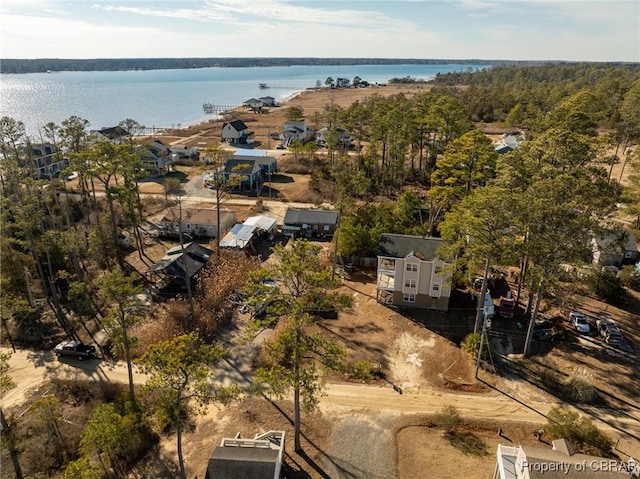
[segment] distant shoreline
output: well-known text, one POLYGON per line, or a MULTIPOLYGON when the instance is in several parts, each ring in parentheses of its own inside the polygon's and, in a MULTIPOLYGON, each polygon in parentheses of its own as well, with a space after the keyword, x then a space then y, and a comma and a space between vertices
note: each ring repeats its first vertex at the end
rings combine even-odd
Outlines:
POLYGON ((373 65, 440 65, 444 64, 461 65, 469 64, 484 65, 511 65, 538 64, 542 62, 467 59, 463 60, 453 59, 414 59, 366 58, 316 58, 308 57, 286 58, 230 58, 149 58, 95 59, 0 59, 0 74, 48 73, 78 71, 123 71, 177 69, 224 68, 303 66, 342 66, 373 65))

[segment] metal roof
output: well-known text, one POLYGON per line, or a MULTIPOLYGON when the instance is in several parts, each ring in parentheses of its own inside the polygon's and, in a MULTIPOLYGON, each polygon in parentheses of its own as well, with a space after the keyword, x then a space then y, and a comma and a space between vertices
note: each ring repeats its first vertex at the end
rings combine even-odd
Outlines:
POLYGON ((237 248, 242 248, 246 246, 252 238, 257 227, 253 225, 242 224, 238 223, 233 226, 220 242, 220 247, 237 248))
POLYGON ((269 232, 273 231, 276 228, 277 222, 275 219, 265 216, 253 216, 246 219, 243 224, 246 225, 253 225, 262 230, 269 232))

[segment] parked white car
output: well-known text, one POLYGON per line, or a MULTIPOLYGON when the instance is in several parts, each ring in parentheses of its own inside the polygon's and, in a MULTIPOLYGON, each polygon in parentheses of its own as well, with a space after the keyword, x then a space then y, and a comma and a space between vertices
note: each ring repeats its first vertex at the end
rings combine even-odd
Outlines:
POLYGON ((578 332, 582 334, 586 334, 590 333, 590 326, 586 319, 585 315, 583 313, 575 311, 571 311, 569 315, 569 319, 571 323, 578 332))

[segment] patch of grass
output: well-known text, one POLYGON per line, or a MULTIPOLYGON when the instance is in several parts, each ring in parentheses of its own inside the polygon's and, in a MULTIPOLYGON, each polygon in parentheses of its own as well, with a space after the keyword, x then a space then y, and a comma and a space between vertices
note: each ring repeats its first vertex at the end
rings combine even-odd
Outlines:
POLYGON ((480 457, 485 457, 490 454, 487 446, 481 438, 470 432, 453 432, 446 435, 446 437, 451 445, 465 454, 468 455, 480 457))

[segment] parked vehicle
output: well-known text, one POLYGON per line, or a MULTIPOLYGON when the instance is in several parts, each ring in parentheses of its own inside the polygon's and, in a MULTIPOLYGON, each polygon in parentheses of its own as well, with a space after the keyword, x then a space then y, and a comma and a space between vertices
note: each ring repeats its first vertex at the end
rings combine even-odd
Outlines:
POLYGON ((501 296, 499 301, 498 312, 499 316, 506 318, 514 318, 516 306, 515 299, 511 297, 511 293, 508 293, 507 296, 501 296))
POLYGON ((615 345, 623 343, 624 339, 623 335, 619 330, 616 324, 609 318, 604 317, 600 318, 596 321, 597 329, 598 333, 606 343, 615 345))
POLYGON ((70 341, 68 342, 61 342, 54 348, 54 352, 59 359, 62 356, 76 357, 77 359, 81 361, 87 358, 95 357, 96 349, 94 346, 86 345, 78 341, 70 341))
POLYGON ((590 333, 590 326, 586 319, 585 315, 583 313, 576 311, 571 311, 569 315, 569 320, 574 327, 579 333, 586 334, 590 333))
POLYGON ((539 318, 534 325, 533 331, 532 335, 533 339, 540 341, 553 341, 555 336, 553 328, 553 323, 543 318, 539 318))

